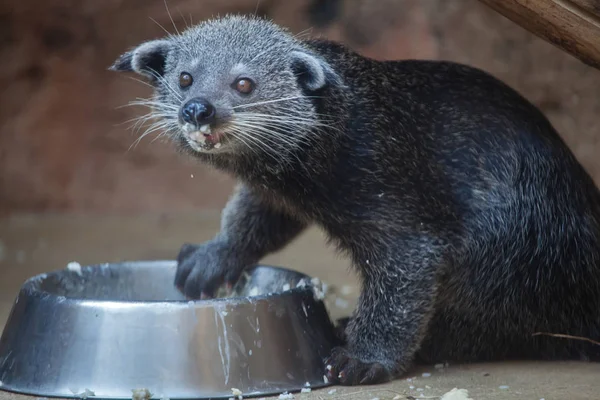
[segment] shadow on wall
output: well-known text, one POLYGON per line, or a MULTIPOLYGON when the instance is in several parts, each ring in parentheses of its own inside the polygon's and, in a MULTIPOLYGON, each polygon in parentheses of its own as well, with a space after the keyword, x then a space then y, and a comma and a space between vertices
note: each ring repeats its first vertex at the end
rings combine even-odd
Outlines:
MULTIPOLYGON (((0 66, 0 79, 3 89, 0 98, 0 214, 40 212, 163 212, 221 208, 232 188, 231 179, 175 153, 172 145, 149 137, 132 147, 137 137, 125 122, 142 114, 144 109, 119 108, 134 98, 149 96, 149 88, 131 79, 106 71, 106 67, 127 48, 142 41, 164 35, 161 25, 174 32, 163 0, 50 0, 43 2, 23 0, 0 4, 0 54, 5 61, 0 66)), ((543 109, 596 180, 600 182, 600 163, 594 159, 600 148, 600 128, 595 120, 600 111, 597 95, 600 91, 600 74, 552 46, 533 36, 475 0, 403 0, 260 0, 167 0, 178 29, 219 14, 234 13, 256 13, 268 17, 296 32, 312 28, 309 33, 343 42, 365 55, 380 59, 425 58, 454 60, 483 68, 515 87, 543 109)))

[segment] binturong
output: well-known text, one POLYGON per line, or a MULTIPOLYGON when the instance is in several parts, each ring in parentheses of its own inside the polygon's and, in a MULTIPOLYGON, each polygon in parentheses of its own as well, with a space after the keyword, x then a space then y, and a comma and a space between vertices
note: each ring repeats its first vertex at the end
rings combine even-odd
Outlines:
POLYGON ((542 113, 513 89, 481 70, 450 62, 409 60, 383 62, 369 59, 331 41, 298 38, 269 21, 253 17, 230 16, 201 23, 177 35, 143 43, 122 55, 110 69, 145 75, 156 90, 150 104, 164 131, 181 149, 201 161, 234 176, 240 183, 223 211, 221 231, 209 242, 181 247, 175 283, 189 298, 212 298, 219 287, 234 284, 244 270, 287 245, 312 223, 327 233, 332 244, 349 257, 362 282, 359 304, 345 328, 345 342, 325 360, 329 381, 345 385, 376 384, 403 375, 414 363, 463 362, 517 359, 597 359, 600 347, 584 340, 559 338, 545 333, 600 339, 600 195, 596 185, 542 113))

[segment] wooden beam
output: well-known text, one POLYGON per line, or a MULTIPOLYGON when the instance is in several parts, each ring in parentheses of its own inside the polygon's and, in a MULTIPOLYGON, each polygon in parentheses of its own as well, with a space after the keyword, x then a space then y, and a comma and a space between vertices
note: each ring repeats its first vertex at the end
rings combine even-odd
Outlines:
POLYGON ((600 0, 479 0, 482 2, 529 31, 576 57, 585 63, 596 68, 600 69, 600 0))

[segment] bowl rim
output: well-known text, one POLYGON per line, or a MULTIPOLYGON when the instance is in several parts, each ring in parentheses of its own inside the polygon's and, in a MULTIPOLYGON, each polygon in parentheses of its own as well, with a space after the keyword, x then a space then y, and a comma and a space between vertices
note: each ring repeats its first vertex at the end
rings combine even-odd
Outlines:
MULTIPOLYGON (((282 292, 274 292, 252 296, 241 296, 225 298, 215 298, 202 300, 198 299, 162 300, 127 300, 91 299, 65 296, 39 289, 40 282, 52 276, 57 276, 68 272, 67 268, 53 270, 49 272, 35 275, 25 280, 18 293, 17 298, 24 296, 40 300, 54 300, 62 303, 86 305, 103 304, 105 305, 109 303, 141 307, 158 305, 176 307, 209 307, 229 305, 251 304, 266 300, 271 300, 304 294, 314 295, 312 289, 311 276, 301 272, 280 266, 258 263, 248 269, 266 268, 295 273, 302 276, 302 279, 307 279, 307 284, 304 286, 291 288, 282 292)), ((81 265, 82 270, 88 270, 101 267, 125 265, 133 266, 140 265, 153 268, 159 268, 167 266, 176 266, 177 262, 173 260, 165 259, 161 260, 143 260, 111 262, 81 265)))

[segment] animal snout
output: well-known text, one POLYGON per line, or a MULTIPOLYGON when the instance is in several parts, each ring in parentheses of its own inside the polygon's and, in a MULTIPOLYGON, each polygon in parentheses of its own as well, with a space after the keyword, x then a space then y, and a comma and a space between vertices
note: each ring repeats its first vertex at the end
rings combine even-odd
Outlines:
POLYGON ((213 105, 205 99, 201 98, 193 98, 184 104, 181 111, 183 121, 187 123, 192 124, 199 127, 213 122, 215 115, 215 109, 213 105))

